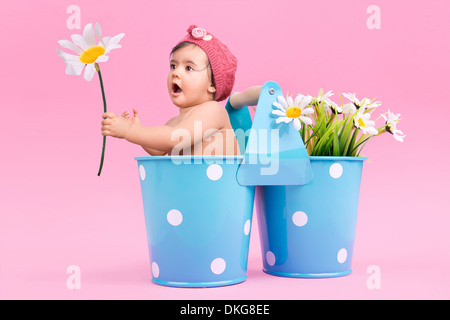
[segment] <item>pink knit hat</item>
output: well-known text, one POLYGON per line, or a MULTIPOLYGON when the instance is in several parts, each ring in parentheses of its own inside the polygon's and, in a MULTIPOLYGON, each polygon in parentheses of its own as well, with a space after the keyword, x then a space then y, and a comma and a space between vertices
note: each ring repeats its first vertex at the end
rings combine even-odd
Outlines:
POLYGON ((206 54, 209 60, 214 78, 216 90, 215 95, 215 100, 220 101, 224 100, 231 94, 235 81, 235 74, 237 67, 237 59, 222 42, 204 29, 196 26, 197 25, 191 25, 187 30, 188 34, 177 44, 184 42, 189 42, 198 45, 206 54))

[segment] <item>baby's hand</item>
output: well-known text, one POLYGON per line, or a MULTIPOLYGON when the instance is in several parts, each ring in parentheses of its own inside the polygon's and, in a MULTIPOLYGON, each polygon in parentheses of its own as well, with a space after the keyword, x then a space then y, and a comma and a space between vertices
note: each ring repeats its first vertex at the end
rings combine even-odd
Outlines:
MULTIPOLYGON (((133 124, 134 124, 133 119, 128 120, 123 116, 119 116, 111 112, 107 112, 102 115, 103 118, 101 130, 102 135, 107 136, 111 136, 122 139, 125 138, 127 133, 133 124)), ((138 117, 135 121, 139 122, 138 117)))

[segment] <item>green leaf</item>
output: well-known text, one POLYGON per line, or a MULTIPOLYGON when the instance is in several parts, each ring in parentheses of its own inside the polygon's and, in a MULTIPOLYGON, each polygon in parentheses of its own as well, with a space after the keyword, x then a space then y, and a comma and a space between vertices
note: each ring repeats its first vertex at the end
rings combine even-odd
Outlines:
POLYGON ((335 134, 333 136, 333 156, 340 156, 340 152, 339 141, 338 134, 336 131, 335 134))
MULTIPOLYGON (((358 148, 358 147, 364 143, 364 146, 368 141, 369 139, 373 137, 373 135, 371 136, 369 136, 363 140, 361 139, 365 136, 363 135, 359 141, 357 143, 355 147, 353 147, 353 148, 349 153, 349 154, 354 156, 355 155, 358 148)), ((361 152, 362 148, 361 149, 358 153, 359 154, 361 152)))
POLYGON ((346 153, 343 154, 343 156, 351 156, 351 152, 347 152, 349 150, 353 150, 354 146, 357 136, 359 133, 360 129, 356 128, 353 133, 353 135, 351 139, 347 149, 346 153))

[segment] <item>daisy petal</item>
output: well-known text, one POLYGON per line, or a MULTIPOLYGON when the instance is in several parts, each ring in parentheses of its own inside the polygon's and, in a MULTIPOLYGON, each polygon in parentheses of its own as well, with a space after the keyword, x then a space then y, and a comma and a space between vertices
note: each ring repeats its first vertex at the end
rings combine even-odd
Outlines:
POLYGON ((69 75, 81 75, 82 72, 84 67, 85 67, 85 64, 79 61, 66 61, 66 68, 65 73, 69 75))
POLYGON ((366 126, 370 127, 374 127, 376 123, 374 122, 376 121, 369 120, 367 121, 366 122, 366 126))
POLYGON ((104 45, 105 49, 108 43, 111 39, 113 37, 109 36, 106 36, 102 38, 103 42, 103 47, 104 45))
POLYGON ((58 55, 59 56, 65 60, 63 61, 79 61, 79 56, 73 55, 65 52, 61 50, 58 49, 56 50, 58 55))
POLYGON ((274 102, 273 105, 275 107, 279 109, 280 110, 285 112, 286 111, 283 106, 279 103, 278 102, 274 102))
POLYGON ((64 48, 71 50, 80 55, 83 51, 72 42, 68 40, 59 40, 58 43, 60 45, 64 48))
POLYGON ((284 97, 282 96, 278 96, 278 98, 277 99, 279 104, 281 104, 281 106, 285 109, 283 110, 287 110, 289 108, 287 103, 284 97))
POLYGON ((286 100, 289 107, 294 105, 294 102, 292 97, 290 96, 288 96, 286 100))
POLYGON ((311 125, 313 124, 312 120, 310 118, 306 117, 300 116, 300 120, 306 124, 311 125))
POLYGON ((298 94, 295 99, 294 101, 294 105, 297 106, 299 105, 303 98, 303 95, 299 94, 298 94))
POLYGON ((105 53, 109 53, 112 49, 121 48, 121 45, 118 44, 119 42, 125 35, 124 33, 120 33, 120 34, 115 36, 110 39, 109 39, 107 43, 105 43, 105 53))
POLYGON ((311 96, 307 96, 303 98, 299 106, 302 109, 306 107, 306 106, 310 104, 313 98, 311 96))
POLYGON ((86 67, 84 75, 85 80, 90 81, 91 81, 94 75, 96 70, 95 69, 94 63, 90 63, 92 64, 88 64, 86 67))
POLYGON ((98 38, 100 43, 105 47, 105 44, 102 37, 102 31, 99 23, 96 23, 95 26, 95 33, 97 37, 98 38))
POLYGON ((372 127, 367 127, 367 130, 366 130, 369 134, 376 135, 378 134, 378 130, 376 128, 372 127))
POLYGON ((276 122, 277 124, 282 122, 287 123, 291 122, 292 120, 292 118, 284 117, 278 117, 280 118, 276 119, 276 122))
POLYGON ((279 116, 285 116, 285 113, 280 110, 274 110, 273 109, 272 114, 279 116))
POLYGON ((104 55, 100 55, 96 60, 95 62, 104 62, 108 61, 109 57, 109 56, 104 55))
POLYGON ((293 121, 294 128, 298 131, 301 129, 301 124, 299 119, 297 118, 296 117, 293 121))
POLYGON ((314 109, 310 107, 308 108, 307 108, 303 110, 302 109, 302 114, 307 115, 313 114, 314 113, 314 109))
POLYGON ((85 39, 79 34, 72 34, 71 37, 72 41, 83 50, 85 50, 89 48, 89 46, 85 39))
POLYGON ((335 94, 331 91, 333 90, 329 90, 328 92, 323 95, 325 96, 323 97, 328 98, 334 95, 335 94))
POLYGON ((69 54, 58 49, 57 50, 57 54, 64 60, 66 67, 65 73, 69 75, 80 75, 84 67, 83 63, 79 61, 79 57, 75 55, 69 54))
POLYGON ((342 106, 343 113, 352 113, 356 112, 356 108, 353 103, 347 103, 342 106))
POLYGON ((355 103, 359 105, 359 99, 357 99, 355 93, 343 93, 344 97, 345 97, 353 103, 355 103))
POLYGON ((90 48, 97 45, 95 35, 95 31, 92 25, 92 23, 88 23, 85 27, 83 33, 83 37, 86 41, 90 48))
MULTIPOLYGON (((395 140, 396 140, 400 142, 404 142, 404 137, 405 139, 406 135, 401 135, 403 136, 398 135, 397 132, 394 132, 393 136, 395 140)), ((401 130, 396 130, 399 131, 401 130)))

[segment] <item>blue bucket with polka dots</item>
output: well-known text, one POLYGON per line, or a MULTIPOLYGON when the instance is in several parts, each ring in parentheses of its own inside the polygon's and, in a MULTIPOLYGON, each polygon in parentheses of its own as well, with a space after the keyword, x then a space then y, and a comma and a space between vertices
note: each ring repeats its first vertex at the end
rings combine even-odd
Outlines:
POLYGON ((258 219, 263 263, 263 271, 272 275, 305 278, 320 278, 344 276, 351 273, 354 241, 355 236, 360 186, 364 157, 310 157, 311 164, 314 177, 309 184, 301 185, 273 186, 258 186, 256 191, 258 219))
POLYGON ((243 282, 246 278, 247 264, 255 187, 242 186, 237 182, 236 175, 243 156, 155 156, 137 158, 141 187, 149 251, 152 281, 157 284, 178 287, 213 287, 229 285, 243 282))

